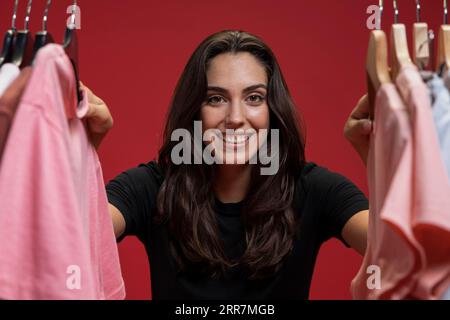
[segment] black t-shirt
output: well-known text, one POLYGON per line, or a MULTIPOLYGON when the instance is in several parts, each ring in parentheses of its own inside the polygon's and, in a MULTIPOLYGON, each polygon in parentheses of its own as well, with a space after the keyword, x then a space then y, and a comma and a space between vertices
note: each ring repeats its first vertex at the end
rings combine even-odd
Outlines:
MULTIPOLYGON (((304 167, 296 184, 293 208, 300 217, 300 231, 291 253, 278 273, 269 279, 255 281, 247 279, 238 266, 229 270, 226 274, 219 278, 211 278, 207 276, 199 276, 191 277, 185 274, 177 274, 174 260, 170 253, 168 231, 165 225, 153 226, 152 217, 156 211, 156 196, 163 180, 161 172, 156 162, 152 161, 122 173, 108 183, 106 187, 109 202, 121 211, 126 222, 126 229, 123 236, 118 241, 129 235, 136 235, 144 245, 149 259, 151 272, 152 294, 154 299, 308 299, 310 286, 317 255, 322 243, 333 237, 338 238, 347 246, 341 235, 341 231, 348 220, 355 214, 369 207, 367 198, 354 184, 341 175, 330 171, 313 163, 309 163, 304 167)), ((223 204, 216 198, 216 215, 220 231, 225 243, 225 252, 228 257, 236 257, 243 254, 245 247, 245 232, 240 220, 240 208, 243 202, 223 204)))

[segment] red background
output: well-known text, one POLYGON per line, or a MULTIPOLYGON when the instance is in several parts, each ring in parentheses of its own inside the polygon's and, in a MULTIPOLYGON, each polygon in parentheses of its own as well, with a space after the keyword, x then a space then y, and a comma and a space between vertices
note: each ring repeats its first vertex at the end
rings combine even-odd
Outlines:
MULTIPOLYGON (((230 0, 224 1, 196 0, 192 1, 178 0, 159 1, 147 0, 78 0, 81 10, 80 53, 80 72, 82 81, 108 103, 116 123, 99 151, 106 182, 122 171, 155 158, 160 145, 164 118, 171 95, 185 64, 195 48, 208 35, 224 29, 241 29, 262 37, 276 54, 292 94, 305 120, 307 128, 307 159, 346 175, 367 193, 365 170, 357 155, 343 137, 343 125, 358 99, 366 90, 364 68, 368 36, 366 7, 379 1, 357 0, 230 0)), ((311 290, 311 299, 349 299, 349 282, 356 273, 363 259, 334 239, 323 246, 319 256, 311 290)), ((119 245, 122 269, 127 289, 127 299, 147 299, 151 297, 148 264, 143 246, 134 238, 129 238, 119 245)), ((66 10, 70 0, 53 0, 49 18, 49 29, 57 39, 62 39, 67 17, 66 10)), ((436 32, 442 20, 442 0, 422 0, 422 17, 436 32)), ((411 25, 415 19, 415 0, 399 0, 400 22, 406 24, 411 44, 411 25)), ((0 0, 0 27, 3 32, 9 27, 14 0, 0 0)), ((31 17, 31 30, 36 31, 41 28, 41 21, 45 0, 34 0, 31 17)), ((387 31, 392 21, 392 1, 386 1, 386 9, 382 25, 387 31)), ((20 0, 17 26, 22 28, 26 1, 20 0)))

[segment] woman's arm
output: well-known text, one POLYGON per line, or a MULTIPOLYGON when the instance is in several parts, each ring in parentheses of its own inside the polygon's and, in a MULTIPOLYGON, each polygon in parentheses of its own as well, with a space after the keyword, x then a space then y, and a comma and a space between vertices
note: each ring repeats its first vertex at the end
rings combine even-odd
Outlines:
POLYGON ((126 224, 125 220, 121 212, 114 206, 110 204, 109 205, 109 211, 112 219, 115 237, 118 239, 125 232, 126 224))
POLYGON ((364 256, 366 250, 367 244, 367 239, 369 216, 369 211, 365 210, 358 213, 353 216, 345 225, 342 231, 342 236, 345 241, 356 251, 360 254, 364 256))
MULTIPOLYGON (((370 137, 372 130, 372 122, 369 118, 369 104, 367 96, 365 94, 359 101, 351 113, 344 127, 344 134, 347 139, 352 145, 359 155, 365 165, 367 165, 367 159, 369 147, 370 137)), ((347 222, 342 231, 342 236, 346 242, 360 254, 364 256, 367 245, 367 239, 369 215, 369 210, 359 212, 355 215, 347 222)))

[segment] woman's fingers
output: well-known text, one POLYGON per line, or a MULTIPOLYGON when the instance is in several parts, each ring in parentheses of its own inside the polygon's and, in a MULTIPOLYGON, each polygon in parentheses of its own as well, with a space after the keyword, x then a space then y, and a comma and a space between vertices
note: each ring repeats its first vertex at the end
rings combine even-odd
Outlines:
POLYGON ((366 95, 364 95, 358 102, 351 115, 352 118, 355 119, 359 120, 360 119, 365 119, 369 118, 369 105, 368 96, 366 95))
POLYGON ((344 135, 364 161, 366 163, 370 140, 370 135, 372 131, 373 127, 373 123, 369 118, 369 105, 367 95, 364 95, 359 101, 357 105, 353 110, 344 128, 344 135))
POLYGON ((86 86, 80 81, 80 87, 86 91, 89 107, 86 117, 88 121, 90 132, 96 134, 101 134, 105 133, 111 129, 113 125, 113 119, 111 114, 107 106, 104 101, 97 96, 86 86))
POLYGON ((348 121, 346 133, 346 137, 350 140, 354 142, 358 141, 362 138, 366 139, 369 134, 370 136, 370 134, 372 130, 372 123, 373 122, 368 119, 363 119, 359 120, 350 118, 348 121))
POLYGON ((89 104, 101 105, 106 103, 105 102, 93 93, 92 90, 91 90, 80 81, 80 87, 86 91, 88 96, 88 100, 89 104))
POLYGON ((345 137, 352 142, 359 142, 359 140, 365 141, 367 137, 372 131, 372 122, 369 118, 369 105, 367 95, 365 95, 358 101, 357 106, 353 110, 346 124, 345 129, 345 137))

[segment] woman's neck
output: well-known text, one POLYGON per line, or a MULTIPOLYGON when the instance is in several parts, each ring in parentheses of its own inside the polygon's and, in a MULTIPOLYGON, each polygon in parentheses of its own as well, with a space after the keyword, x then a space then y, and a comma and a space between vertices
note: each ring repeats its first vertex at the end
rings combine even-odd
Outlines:
POLYGON ((219 201, 226 203, 235 203, 244 200, 247 194, 250 185, 251 173, 251 165, 217 165, 215 168, 215 178, 213 185, 215 194, 219 201))

